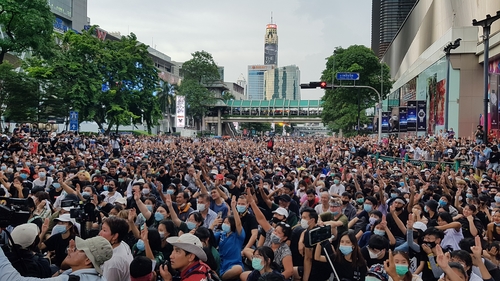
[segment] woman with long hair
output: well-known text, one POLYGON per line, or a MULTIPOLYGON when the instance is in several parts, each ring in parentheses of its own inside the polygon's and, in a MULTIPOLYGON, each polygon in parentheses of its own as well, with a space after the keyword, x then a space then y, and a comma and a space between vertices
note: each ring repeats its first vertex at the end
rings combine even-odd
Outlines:
POLYGON ((337 270, 338 277, 342 280, 343 279, 349 280, 364 281, 367 271, 367 267, 366 262, 362 255, 359 247, 354 233, 348 231, 341 234, 339 241, 339 245, 335 252, 337 253, 335 261, 335 267, 342 270, 337 270))
POLYGON ((207 259, 206 264, 218 274, 220 274, 220 265, 221 261, 219 252, 216 250, 217 245, 214 234, 211 229, 204 227, 198 227, 195 232, 194 235, 198 237, 202 243, 204 249, 207 254, 207 259))
POLYGON ((395 252, 389 251, 389 259, 385 262, 386 266, 386 270, 388 274, 392 280, 408 281, 422 281, 422 278, 417 275, 411 273, 409 269, 410 264, 410 260, 408 254, 402 251, 393 251, 395 252))

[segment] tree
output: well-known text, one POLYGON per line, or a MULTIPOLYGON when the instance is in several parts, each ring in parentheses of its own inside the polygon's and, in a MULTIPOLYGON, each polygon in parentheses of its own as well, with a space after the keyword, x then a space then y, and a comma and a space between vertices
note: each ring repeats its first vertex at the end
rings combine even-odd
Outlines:
POLYGON ((55 18, 50 9, 47 0, 3 0, 0 4, 0 27, 3 31, 4 37, 0 39, 0 64, 2 64, 5 58, 5 55, 9 52, 20 54, 29 50, 31 50, 35 55, 40 54, 47 54, 55 42, 52 37, 55 18))
POLYGON ((175 86, 165 81, 160 80, 160 85, 159 91, 157 96, 160 109, 162 113, 168 120, 168 132, 173 132, 172 128, 171 119, 171 113, 175 111, 175 86))
POLYGON ((241 130, 246 129, 251 133, 252 130, 255 130, 256 133, 271 131, 271 125, 272 124, 268 123, 251 122, 247 123, 240 123, 240 128, 243 129, 241 130))
POLYGON ((186 101, 187 115, 195 117, 199 120, 208 110, 211 105, 215 104, 216 101, 214 92, 208 90, 207 87, 220 80, 220 76, 216 65, 211 54, 204 51, 198 51, 192 54, 192 59, 185 62, 182 66, 182 71, 184 78, 178 88, 179 90, 178 94, 186 97, 186 101))
POLYGON ((8 63, 0 64, 0 104, 6 106, 0 109, 0 115, 4 116, 6 120, 18 122, 34 122, 40 120, 39 111, 40 93, 37 81, 22 72, 15 71, 13 66, 8 63))
MULTIPOLYGON (((346 49, 340 47, 335 50, 333 55, 327 58, 326 68, 322 74, 321 80, 332 84, 332 78, 339 72, 358 72, 360 75, 359 81, 355 81, 356 85, 370 86, 376 89, 380 89, 382 80, 385 92, 381 93, 383 99, 388 95, 392 86, 393 82, 390 78, 389 67, 385 64, 381 64, 378 58, 371 49, 364 46, 354 45, 346 49)), ((324 101, 323 108, 322 119, 324 123, 329 125, 335 131, 342 129, 344 133, 353 132, 357 122, 358 112, 360 119, 360 124, 365 124, 368 120, 364 111, 369 108, 373 108, 378 101, 378 96, 373 90, 360 88, 337 88, 335 89, 327 89, 322 99, 324 101), (358 96, 359 98, 359 111, 358 108, 358 96)), ((353 85, 348 81, 343 81, 342 85, 353 85)), ((334 84, 340 84, 336 80, 334 84)))
POLYGON ((223 101, 234 100, 235 98, 235 97, 232 93, 228 91, 224 91, 222 94, 222 99, 223 101))
POLYGON ((158 75, 145 45, 138 42, 136 37, 133 33, 127 36, 123 36, 117 41, 102 41, 92 35, 96 26, 78 35, 71 31, 59 36, 61 44, 54 48, 55 55, 49 59, 40 59, 36 58, 29 61, 27 71, 33 76, 43 81, 43 88, 45 93, 50 93, 53 99, 46 98, 47 102, 56 102, 52 108, 57 109, 62 116, 66 116, 71 109, 79 112, 80 121, 95 121, 100 129, 105 129, 108 134, 114 125, 117 132, 120 125, 130 124, 131 120, 140 120, 146 123, 149 133, 161 115, 157 98, 153 94, 158 88, 158 75), (106 122, 108 127, 104 128, 106 122))

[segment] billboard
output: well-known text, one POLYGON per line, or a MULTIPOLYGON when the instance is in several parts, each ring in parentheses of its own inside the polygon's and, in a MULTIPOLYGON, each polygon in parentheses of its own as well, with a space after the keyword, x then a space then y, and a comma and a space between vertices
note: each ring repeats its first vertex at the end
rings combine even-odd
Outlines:
POLYGON ((417 130, 417 101, 413 100, 409 101, 407 101, 407 130, 408 132, 412 132, 417 130))
POLYGON ((399 110, 399 132, 407 132, 407 107, 400 107, 399 110))
POLYGON ((278 48, 277 44, 266 43, 265 45, 264 60, 264 64, 267 65, 277 65, 277 58, 278 48))
MULTIPOLYGON (((427 129, 427 106, 426 101, 417 101, 417 131, 421 132, 425 132, 427 129)), ((429 134, 434 134, 430 132, 429 130, 429 134)))
POLYGON ((180 95, 176 96, 176 127, 184 128, 185 126, 185 96, 178 96, 180 95))
POLYGON ((399 107, 393 107, 391 111, 391 115, 389 121, 391 130, 389 131, 393 133, 398 133, 399 131, 399 107))
POLYGON ((391 112, 382 112, 382 129, 382 133, 390 133, 391 131, 389 120, 391 115, 391 112))

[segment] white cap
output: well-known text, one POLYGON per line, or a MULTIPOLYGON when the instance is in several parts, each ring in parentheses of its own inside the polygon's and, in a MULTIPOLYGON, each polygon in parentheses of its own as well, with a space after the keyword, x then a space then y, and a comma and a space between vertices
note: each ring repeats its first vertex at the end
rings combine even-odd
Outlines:
POLYGON ((278 208, 271 213, 275 213, 286 217, 287 218, 289 214, 287 210, 284 208, 280 207, 278 208))

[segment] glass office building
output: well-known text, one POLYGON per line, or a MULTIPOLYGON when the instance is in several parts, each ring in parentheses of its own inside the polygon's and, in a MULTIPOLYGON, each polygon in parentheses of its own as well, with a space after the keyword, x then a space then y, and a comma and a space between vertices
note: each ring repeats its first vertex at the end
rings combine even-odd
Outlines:
POLYGON ((300 100, 300 71, 298 67, 294 65, 290 65, 273 69, 266 71, 264 75, 265 87, 265 100, 277 99, 300 100))
POLYGON ((265 73, 267 70, 271 70, 275 68, 274 65, 248 65, 248 78, 247 91, 248 99, 259 100, 263 100, 265 96, 265 73))

